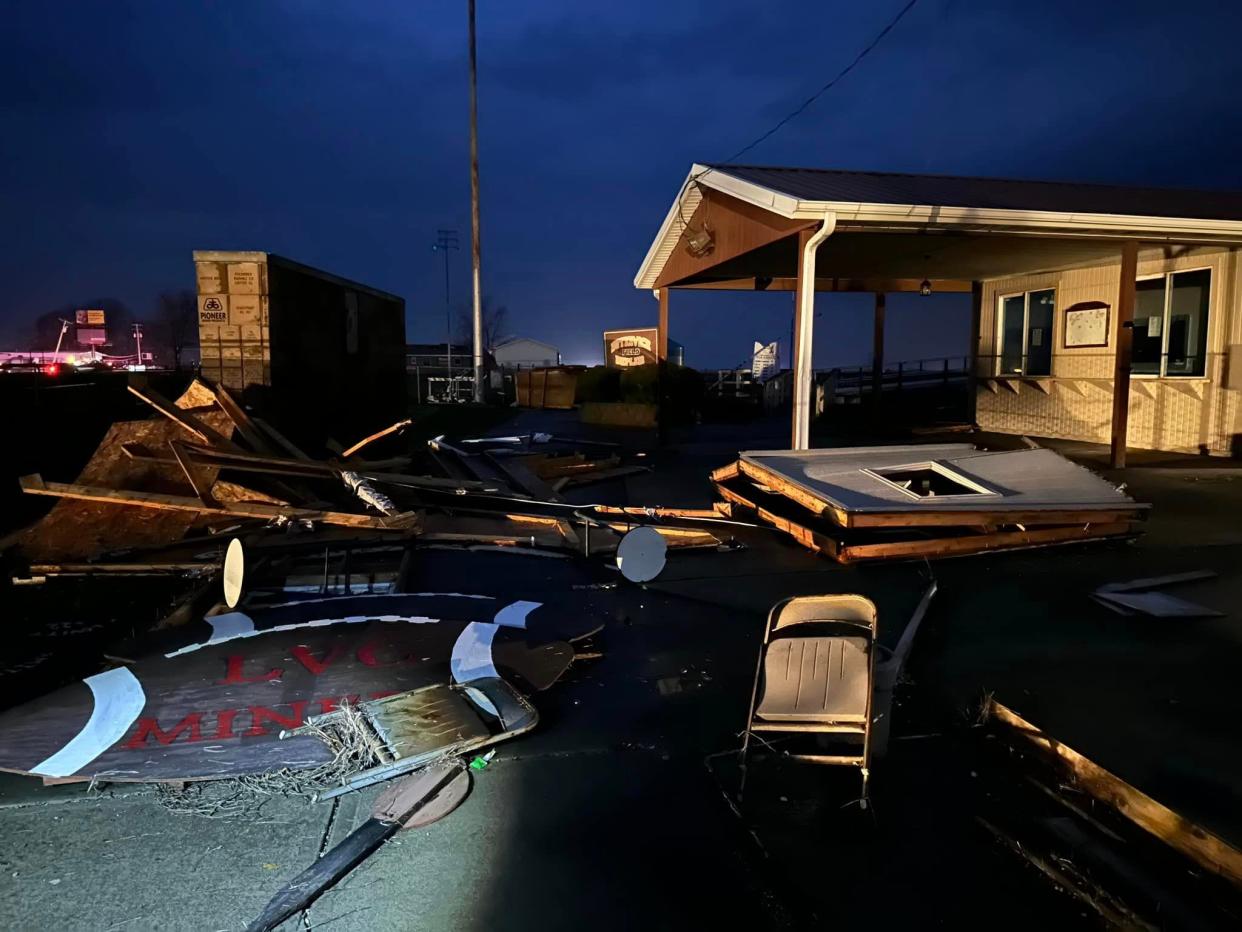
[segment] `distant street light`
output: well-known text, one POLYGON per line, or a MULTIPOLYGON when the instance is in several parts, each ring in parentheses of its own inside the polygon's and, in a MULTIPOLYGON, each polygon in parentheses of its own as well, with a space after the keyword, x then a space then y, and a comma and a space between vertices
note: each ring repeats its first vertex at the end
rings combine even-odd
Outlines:
POLYGON ((456 230, 446 229, 437 229, 437 241, 432 246, 433 251, 440 251, 444 257, 446 324, 446 360, 449 388, 455 399, 456 394, 453 387, 452 348, 452 331, 449 262, 449 251, 460 250, 458 234, 456 230))

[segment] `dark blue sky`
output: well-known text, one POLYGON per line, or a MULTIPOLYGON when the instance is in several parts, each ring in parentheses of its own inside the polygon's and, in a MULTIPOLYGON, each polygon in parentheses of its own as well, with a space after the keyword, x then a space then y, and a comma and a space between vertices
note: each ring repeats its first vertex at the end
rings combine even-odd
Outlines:
MULTIPOLYGON (((405 296, 410 339, 438 339, 443 331, 442 269, 429 247, 439 226, 469 232, 464 2, 113 2, 9 4, 0 36, 0 111, 3 127, 0 335, 12 343, 42 311, 93 296, 116 296, 143 315, 161 290, 194 286, 190 253, 195 248, 268 249, 405 296)), ((486 292, 509 308, 510 330, 557 343, 571 361, 598 358, 601 329, 654 322, 655 301, 632 287, 632 277, 690 163, 724 158, 767 128, 841 68, 899 9, 903 0, 778 2, 644 0, 604 3, 479 0, 481 158, 486 292)), ((1238 47, 1242 10, 1237 2, 985 2, 922 0, 868 59, 810 110, 746 157, 750 162, 1242 189, 1238 47)), ((726 366, 746 358, 751 339, 788 339, 789 295, 676 294, 672 330, 693 365, 726 366)), ((890 358, 931 356, 964 350, 967 311, 960 298, 890 300, 890 358)), ((869 299, 821 296, 815 360, 820 365, 866 361, 869 350, 869 299)), ((469 280, 467 253, 455 254, 454 289, 464 298, 469 280)))

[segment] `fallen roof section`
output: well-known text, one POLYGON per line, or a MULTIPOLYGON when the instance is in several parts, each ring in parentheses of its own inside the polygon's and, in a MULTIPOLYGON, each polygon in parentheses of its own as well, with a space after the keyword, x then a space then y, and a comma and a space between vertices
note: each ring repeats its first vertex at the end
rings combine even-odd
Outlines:
POLYGON ((736 465, 741 473, 844 527, 947 525, 975 524, 981 515, 1002 514, 1013 524, 1068 522, 1101 517, 1100 513, 1135 515, 1146 509, 1102 478, 1047 449, 985 452, 967 444, 947 444, 829 449, 805 451, 744 451, 736 465))

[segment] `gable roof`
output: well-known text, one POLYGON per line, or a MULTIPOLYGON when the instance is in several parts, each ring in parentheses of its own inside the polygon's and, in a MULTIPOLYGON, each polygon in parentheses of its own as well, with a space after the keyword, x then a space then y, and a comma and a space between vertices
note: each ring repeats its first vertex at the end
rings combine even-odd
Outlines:
POLYGON ((837 219, 837 233, 895 233, 954 232, 993 236, 1038 234, 1043 237, 1101 242, 1135 238, 1146 242, 1234 246, 1242 244, 1242 193, 935 175, 695 163, 683 182, 633 281, 637 288, 653 288, 681 239, 685 224, 702 202, 702 190, 711 189, 784 218, 819 220, 832 213, 837 219))
POLYGON ((1004 179, 1000 178, 734 165, 711 166, 713 172, 721 172, 804 201, 893 204, 1031 211, 1112 214, 1242 221, 1242 192, 1217 192, 1191 189, 1132 187, 1097 184, 1004 179))

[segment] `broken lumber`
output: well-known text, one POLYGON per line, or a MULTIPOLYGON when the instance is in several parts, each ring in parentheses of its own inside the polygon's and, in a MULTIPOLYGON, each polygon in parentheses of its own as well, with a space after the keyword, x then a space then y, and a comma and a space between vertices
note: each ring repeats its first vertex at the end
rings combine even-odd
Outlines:
POLYGON ((251 418, 223 385, 206 386, 213 392, 220 407, 233 423, 237 431, 250 447, 258 454, 271 454, 276 452, 272 445, 251 418))
POLYGON ((344 449, 340 455, 344 458, 350 457, 371 443, 391 434, 398 432, 412 424, 412 419, 407 418, 397 422, 360 440, 348 448, 344 449))
POLYGON ((1101 804, 1108 807, 1187 857, 1204 869, 1242 887, 1242 853, 1217 836, 1168 808, 1025 720, 1014 711, 993 699, 988 706, 988 717, 1007 728, 1008 732, 1029 748, 1042 755, 1071 778, 1074 784, 1101 804))
POLYGON ((18 479, 24 493, 170 511, 190 511, 208 515, 249 518, 299 520, 362 528, 405 530, 414 525, 416 518, 415 513, 407 513, 391 518, 377 518, 365 515, 287 507, 247 502, 222 504, 217 507, 206 507, 198 499, 190 497, 122 490, 64 483, 45 482, 39 474, 32 474, 18 479))
POLYGON ((209 445, 229 449, 238 449, 234 443, 205 424, 187 410, 178 407, 172 402, 153 390, 146 388, 140 390, 130 383, 127 387, 130 392, 151 406, 157 411, 209 445))

